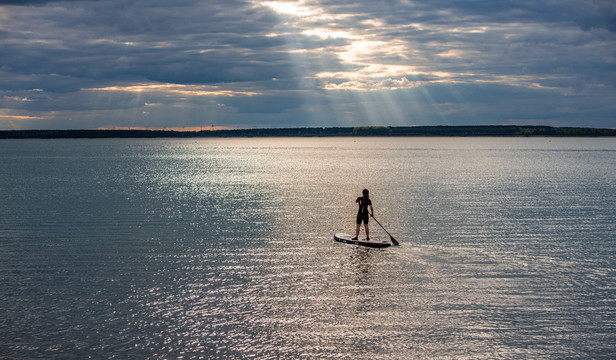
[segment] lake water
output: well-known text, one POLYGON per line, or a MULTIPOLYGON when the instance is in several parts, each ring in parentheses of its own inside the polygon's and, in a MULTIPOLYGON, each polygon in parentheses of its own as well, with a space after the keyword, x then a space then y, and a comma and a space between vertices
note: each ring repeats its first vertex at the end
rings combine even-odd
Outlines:
MULTIPOLYGON (((0 358, 138 358, 275 359, 444 359, 613 358, 616 348, 616 138, 257 138, 253 139, 172 139, 38 140, 0 141, 0 358), (335 231, 353 233, 357 199, 364 187, 370 190, 376 217, 402 245, 385 249, 372 249, 332 242, 335 231)), ((371 221, 371 238, 388 241, 389 237, 371 221)))

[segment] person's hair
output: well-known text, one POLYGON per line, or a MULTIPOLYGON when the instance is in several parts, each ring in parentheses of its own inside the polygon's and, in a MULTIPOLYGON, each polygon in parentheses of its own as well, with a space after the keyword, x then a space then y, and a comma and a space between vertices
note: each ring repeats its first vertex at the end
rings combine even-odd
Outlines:
POLYGON ((369 191, 367 189, 363 189, 362 194, 363 192, 363 196, 366 201, 369 200, 370 200, 369 195, 369 191))

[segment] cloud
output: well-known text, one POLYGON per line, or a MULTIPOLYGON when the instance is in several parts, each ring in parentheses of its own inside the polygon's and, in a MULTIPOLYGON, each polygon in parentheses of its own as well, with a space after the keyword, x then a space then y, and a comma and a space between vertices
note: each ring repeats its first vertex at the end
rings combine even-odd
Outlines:
POLYGON ((173 127, 215 122, 234 127, 271 126, 314 126, 502 123, 539 121, 565 125, 616 127, 614 82, 616 69, 616 8, 611 0, 560 1, 443 1, 258 0, 166 1, 159 0, 55 1, 0 1, 0 105, 5 120, 0 125, 13 128, 46 126, 56 128, 82 126, 116 126, 153 123, 173 127))
POLYGON ((281 42, 265 35, 269 28, 266 23, 273 21, 272 15, 247 7, 238 9, 209 2, 207 7, 184 1, 183 5, 163 6, 168 3, 110 1, 78 4, 68 7, 49 6, 15 10, 4 26, 12 36, 4 40, 5 60, 11 71, 16 73, 53 74, 75 78, 109 80, 148 80, 175 83, 206 83, 232 81, 252 81, 285 77, 285 64, 277 49, 281 42), (190 14, 191 27, 185 24, 186 13, 190 14), (21 28, 23 23, 29 23, 28 29, 21 28), (242 22, 243 17, 253 21, 242 22))

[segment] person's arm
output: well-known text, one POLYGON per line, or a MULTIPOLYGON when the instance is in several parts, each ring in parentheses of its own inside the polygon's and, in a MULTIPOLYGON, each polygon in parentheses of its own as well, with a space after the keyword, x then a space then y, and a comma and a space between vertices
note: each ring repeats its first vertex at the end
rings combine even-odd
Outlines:
POLYGON ((372 217, 374 212, 372 204, 369 205, 370 210, 370 214, 372 217))

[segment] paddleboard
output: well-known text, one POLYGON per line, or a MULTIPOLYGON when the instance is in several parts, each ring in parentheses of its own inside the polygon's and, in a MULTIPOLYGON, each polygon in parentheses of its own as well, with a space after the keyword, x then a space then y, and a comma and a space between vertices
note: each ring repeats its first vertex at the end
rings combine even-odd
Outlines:
POLYGON ((387 242, 370 240, 371 241, 363 240, 352 240, 352 236, 348 234, 344 233, 335 233, 334 238, 335 241, 351 244, 360 245, 370 247, 378 248, 382 248, 391 246, 391 243, 387 242))

